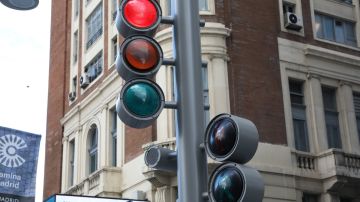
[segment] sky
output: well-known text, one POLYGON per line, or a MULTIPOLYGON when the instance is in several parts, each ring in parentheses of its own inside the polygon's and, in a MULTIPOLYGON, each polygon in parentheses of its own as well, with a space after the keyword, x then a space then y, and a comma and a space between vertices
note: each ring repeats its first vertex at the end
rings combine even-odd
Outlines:
POLYGON ((38 7, 29 11, 19 11, 8 8, 4 6, 0 3, 0 99, 0 126, 21 130, 42 135, 37 175, 36 194, 36 202, 42 202, 42 196, 44 169, 45 140, 46 128, 48 81, 50 38, 51 0, 40 0, 38 7))

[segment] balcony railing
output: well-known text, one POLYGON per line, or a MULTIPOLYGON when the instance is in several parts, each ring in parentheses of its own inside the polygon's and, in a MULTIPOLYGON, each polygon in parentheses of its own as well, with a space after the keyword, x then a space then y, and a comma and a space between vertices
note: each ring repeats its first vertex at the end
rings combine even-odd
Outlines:
POLYGON ((294 161, 293 163, 296 168, 303 174, 310 174, 317 173, 319 177, 324 179, 329 178, 335 176, 348 176, 356 178, 360 178, 360 155, 350 154, 338 149, 330 149, 318 155, 297 151, 292 152, 294 161))
POLYGON ((118 192, 118 193, 120 197, 120 190, 116 189, 120 186, 121 178, 121 170, 120 168, 112 167, 105 167, 101 169, 92 174, 77 184, 69 188, 65 193, 71 195, 97 195, 101 194, 105 192, 110 192, 114 193, 118 192))
POLYGON ((175 137, 162 141, 157 141, 149 143, 143 146, 144 151, 148 150, 149 148, 154 146, 158 146, 172 150, 175 150, 176 148, 176 139, 175 137))

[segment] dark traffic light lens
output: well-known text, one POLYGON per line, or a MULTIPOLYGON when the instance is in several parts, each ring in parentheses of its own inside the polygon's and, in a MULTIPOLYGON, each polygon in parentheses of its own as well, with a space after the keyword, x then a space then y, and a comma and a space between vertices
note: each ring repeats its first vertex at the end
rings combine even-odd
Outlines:
POLYGON ((157 23, 158 19, 158 11, 156 6, 149 0, 129 0, 124 7, 124 16, 127 22, 131 24, 132 26, 143 29, 148 28, 152 26, 157 23))
POLYGON ((125 90, 123 96, 123 102, 126 108, 133 114, 140 117, 148 117, 152 116, 156 114, 160 108, 161 104, 161 98, 159 93, 155 87, 148 83, 143 82, 139 82, 132 85, 131 85, 126 89, 125 90))
POLYGON ((212 126, 209 131, 208 140, 208 145, 211 152, 217 157, 221 157, 228 154, 233 148, 236 142, 237 131, 234 122, 229 118, 223 118, 218 120, 217 120, 212 126))
POLYGON ((213 182, 211 186, 212 195, 217 202, 238 202, 243 192, 244 184, 242 176, 239 172, 236 167, 225 167, 225 168, 218 172, 214 178, 213 182))
POLYGON ((130 67, 137 71, 143 72, 147 71, 151 71, 152 69, 156 67, 159 61, 160 57, 158 48, 152 43, 149 41, 142 38, 138 38, 133 40, 127 44, 124 50, 125 54, 124 53, 126 62, 130 65, 130 67))

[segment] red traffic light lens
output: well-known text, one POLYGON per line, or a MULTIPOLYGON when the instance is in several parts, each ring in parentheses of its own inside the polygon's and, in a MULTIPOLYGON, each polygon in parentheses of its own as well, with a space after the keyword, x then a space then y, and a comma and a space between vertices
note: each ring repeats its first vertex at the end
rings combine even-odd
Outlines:
POLYGON ((160 56, 158 48, 150 41, 147 40, 143 38, 136 38, 128 43, 124 49, 124 54, 125 60, 130 67, 137 71, 141 72, 150 71, 157 66, 160 59, 160 56))
POLYGON ((236 142, 237 130, 235 125, 233 121, 229 118, 222 118, 213 123, 209 131, 208 141, 208 145, 210 150, 214 155, 218 157, 222 157, 230 153, 231 151, 234 147, 236 142))
POLYGON ((159 17, 157 8, 152 1, 148 0, 129 0, 124 6, 124 17, 128 23, 135 27, 143 29, 148 28, 152 26, 157 22, 159 17))

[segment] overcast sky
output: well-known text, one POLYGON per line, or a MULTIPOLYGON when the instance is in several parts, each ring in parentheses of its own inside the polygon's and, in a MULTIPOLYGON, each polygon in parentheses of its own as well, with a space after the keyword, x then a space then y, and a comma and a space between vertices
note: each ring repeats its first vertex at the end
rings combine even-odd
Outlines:
POLYGON ((50 31, 51 0, 40 0, 39 6, 31 11, 19 11, 13 10, 4 6, 0 3, 0 102, 0 126, 12 128, 42 135, 39 161, 38 168, 36 202, 42 201, 44 154, 44 149, 46 126, 47 94, 48 84, 49 51, 50 31))

